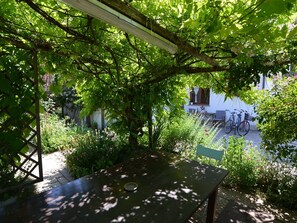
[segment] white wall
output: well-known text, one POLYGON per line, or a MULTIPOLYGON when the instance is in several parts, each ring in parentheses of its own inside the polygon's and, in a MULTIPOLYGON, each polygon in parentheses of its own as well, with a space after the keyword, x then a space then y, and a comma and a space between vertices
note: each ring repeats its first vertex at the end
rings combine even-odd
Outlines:
MULTIPOLYGON (((209 113, 215 113, 217 109, 218 110, 228 110, 232 111, 235 109, 242 109, 248 111, 250 115, 255 116, 256 116, 253 105, 249 105, 244 102, 239 98, 235 97, 231 99, 226 99, 225 101, 225 96, 222 94, 216 94, 211 91, 210 92, 210 99, 209 104, 208 106, 204 106, 206 111, 209 113)), ((263 75, 260 75, 260 81, 258 85, 257 83, 256 89, 260 90, 265 89, 271 89, 273 85, 273 82, 271 78, 264 77, 263 75)), ((187 89, 188 97, 189 98, 185 99, 185 103, 184 108, 186 112, 189 112, 189 109, 194 109, 198 111, 199 113, 201 110, 201 105, 189 105, 190 91, 190 89, 187 89)), ((251 129, 255 129, 256 127, 256 122, 251 122, 251 129)), ((198 91, 198 90, 197 86, 194 88, 196 95, 198 91)), ((226 119, 228 119, 230 114, 228 111, 226 119)))
MULTIPOLYGON (((248 111, 250 115, 255 116, 254 106, 250 105, 249 105, 244 102, 239 98, 235 97, 231 99, 226 99, 225 101, 225 96, 222 94, 215 94, 214 92, 210 91, 210 99, 209 103, 211 103, 207 106, 204 106, 206 111, 209 113, 215 113, 217 109, 218 110, 228 110, 233 111, 234 109, 238 109, 238 110, 242 109, 248 111)), ((190 105, 186 104, 188 105, 184 105, 185 111, 189 113, 189 109, 193 109, 198 110, 199 113, 201 110, 201 106, 199 105, 190 105)), ((251 129, 255 129, 256 128, 256 124, 255 122, 251 122, 251 129)), ((226 121, 229 117, 230 113, 226 111, 226 121)), ((189 100, 187 100, 188 104, 189 100)))
MULTIPOLYGON (((205 106, 204 106, 206 111, 209 113, 215 113, 216 110, 228 110, 241 109, 246 110, 251 114, 255 113, 254 112, 254 108, 252 105, 248 105, 241 100, 237 97, 235 97, 231 99, 226 99, 225 101, 225 96, 221 94, 216 94, 211 91, 210 94, 210 104, 205 106)), ((198 109, 198 111, 201 111, 201 106, 199 105, 185 105, 185 110, 188 112, 190 108, 193 109, 198 109)))
POLYGON ((92 114, 90 117, 91 119, 91 126, 95 121, 97 124, 97 128, 100 129, 104 129, 102 128, 106 126, 105 125, 104 120, 105 120, 103 116, 102 118, 102 114, 104 117, 104 112, 102 112, 102 109, 99 109, 93 113, 92 114))

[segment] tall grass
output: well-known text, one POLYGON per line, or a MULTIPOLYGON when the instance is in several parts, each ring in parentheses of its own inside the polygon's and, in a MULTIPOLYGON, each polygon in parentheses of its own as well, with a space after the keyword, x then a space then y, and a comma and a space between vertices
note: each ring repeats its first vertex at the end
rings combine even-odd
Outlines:
POLYGON ((216 149, 220 150, 223 149, 221 140, 215 140, 218 133, 219 129, 216 125, 212 125, 207 121, 203 120, 202 116, 190 115, 186 114, 181 117, 175 119, 170 122, 165 124, 165 127, 161 133, 159 142, 159 146, 162 150, 176 152, 189 157, 193 157, 195 153, 196 147, 199 144, 203 145, 207 147, 216 149))

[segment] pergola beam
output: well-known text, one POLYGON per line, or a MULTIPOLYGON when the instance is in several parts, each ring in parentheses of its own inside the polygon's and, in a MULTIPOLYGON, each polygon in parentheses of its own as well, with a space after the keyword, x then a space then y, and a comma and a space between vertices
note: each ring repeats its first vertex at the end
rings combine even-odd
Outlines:
POLYGON ((216 60, 200 52, 200 48, 195 47, 190 44, 186 41, 176 35, 160 25, 155 21, 149 18, 140 12, 129 4, 119 0, 61 0, 73 7, 79 10, 83 11, 91 16, 104 21, 138 37, 152 44, 164 49, 173 54, 177 53, 179 51, 185 52, 192 56, 198 58, 206 63, 211 66, 215 67, 219 66, 216 60))

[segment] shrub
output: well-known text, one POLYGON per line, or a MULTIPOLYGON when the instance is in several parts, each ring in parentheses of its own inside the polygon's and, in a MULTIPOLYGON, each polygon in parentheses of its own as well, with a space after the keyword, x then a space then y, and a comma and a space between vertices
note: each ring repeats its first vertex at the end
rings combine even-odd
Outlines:
POLYGON ((7 160, 3 159, 2 160, 0 156, 0 192, 1 190, 1 189, 13 186, 16 184, 17 180, 15 179, 15 175, 12 167, 7 160))
POLYGON ((265 160, 257 149, 251 144, 245 141, 243 137, 238 138, 232 135, 229 139, 223 161, 223 166, 230 172, 225 182, 229 185, 242 187, 240 188, 250 189, 256 186, 258 181, 260 177, 261 169, 266 165, 265 160))
POLYGON ((268 200, 279 205, 292 209, 297 209, 297 182, 296 169, 295 169, 288 165, 283 163, 276 163, 271 162, 262 170, 261 177, 261 188, 265 193, 268 200))
POLYGON ((94 134, 89 131, 87 135, 86 133, 83 137, 78 138, 75 143, 76 147, 70 153, 66 155, 66 162, 70 172, 75 178, 78 178, 92 173, 100 169, 105 168, 111 166, 117 162, 119 154, 119 148, 118 143, 105 132, 103 132, 99 135, 100 134, 94 134))
POLYGON ((41 140, 42 148, 44 153, 49 153, 54 152, 59 150, 70 149, 73 145, 75 137, 76 138, 81 134, 74 128, 70 126, 66 126, 66 121, 63 119, 59 118, 59 116, 55 114, 43 113, 45 114, 41 114, 41 140))
POLYGON ((271 153, 284 161, 289 162, 297 168, 297 151, 294 143, 297 139, 297 124, 296 126, 297 118, 297 75, 294 77, 275 77, 272 89, 268 91, 263 91, 264 95, 256 102, 256 109, 258 116, 258 127, 261 131, 262 145, 263 143, 265 149, 271 153))
POLYGON ((230 172, 224 183, 228 186, 239 187, 247 190, 260 189, 265 193, 268 200, 277 204, 277 205, 293 209, 297 209, 297 184, 296 169, 285 163, 281 163, 270 161, 263 155, 251 144, 244 140, 244 138, 238 138, 231 136, 228 142, 226 151, 223 160, 223 166, 230 172))
POLYGON ((196 147, 199 144, 206 146, 211 148, 222 149, 222 145, 220 141, 214 141, 215 138, 218 132, 218 126, 210 126, 207 122, 203 122, 202 117, 198 116, 190 115, 185 114, 182 118, 177 119, 165 124, 166 127, 162 131, 159 143, 159 146, 162 150, 178 152, 191 158, 194 156, 196 147))

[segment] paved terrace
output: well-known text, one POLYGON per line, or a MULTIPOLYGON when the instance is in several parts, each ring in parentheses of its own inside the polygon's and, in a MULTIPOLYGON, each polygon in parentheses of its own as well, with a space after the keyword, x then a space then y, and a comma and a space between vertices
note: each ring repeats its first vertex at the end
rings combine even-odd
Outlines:
MULTIPOLYGON (((267 222, 274 223, 297 223, 297 211, 294 212, 277 208, 267 203, 260 197, 258 197, 234 190, 221 187, 219 191, 219 195, 217 203, 216 223, 257 223, 267 222)), ((44 181, 36 184, 36 193, 49 190, 56 187, 60 186, 73 180, 67 169, 65 162, 65 158, 62 152, 56 152, 51 154, 43 155, 43 159, 44 181)), ((206 206, 202 206, 197 212, 188 222, 191 223, 205 222, 206 210, 206 206)), ((258 131, 250 131, 248 135, 244 138, 251 141, 256 145, 259 146, 261 139, 258 131)), ((222 130, 217 137, 223 137, 227 137, 227 138, 233 134, 225 135, 222 130)))

